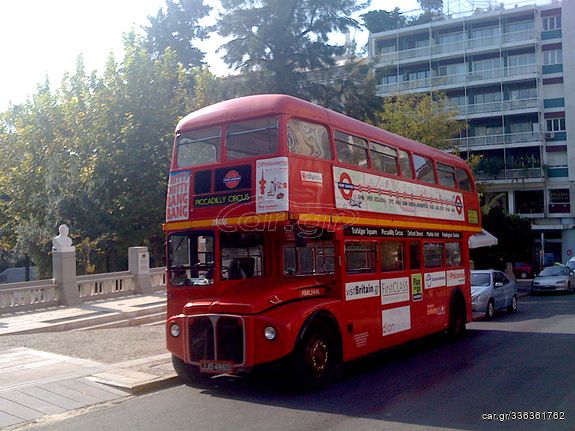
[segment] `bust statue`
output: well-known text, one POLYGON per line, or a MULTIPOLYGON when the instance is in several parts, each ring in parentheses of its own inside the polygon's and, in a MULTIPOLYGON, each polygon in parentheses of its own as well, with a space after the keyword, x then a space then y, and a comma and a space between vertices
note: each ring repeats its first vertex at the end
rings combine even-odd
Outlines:
POLYGON ((52 239, 52 246, 53 244, 52 250, 55 251, 65 252, 68 251, 75 251, 75 247, 73 246, 72 241, 69 237, 69 228, 65 224, 59 225, 59 235, 58 235, 52 239))

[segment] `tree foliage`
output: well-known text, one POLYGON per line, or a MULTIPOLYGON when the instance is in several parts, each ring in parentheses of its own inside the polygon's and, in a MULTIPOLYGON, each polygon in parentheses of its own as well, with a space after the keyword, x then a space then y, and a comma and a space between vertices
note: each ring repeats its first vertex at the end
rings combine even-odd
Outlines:
POLYGON ((349 16, 363 7, 352 0, 222 0, 223 12, 216 26, 217 31, 229 40, 223 47, 226 63, 244 73, 241 77, 215 78, 201 63, 203 55, 193 44, 207 36, 209 30, 198 23, 211 9, 200 0, 167 0, 167 8, 152 18, 144 36, 125 34, 123 59, 118 60, 111 54, 102 73, 86 72, 80 56, 74 71, 65 75, 58 87, 46 80, 25 103, 14 105, 0 115, 0 250, 15 250, 32 258, 43 276, 49 275, 51 240, 61 223, 68 223, 77 251, 80 272, 125 270, 127 246, 148 245, 157 264, 162 264, 164 238, 161 229, 173 132, 178 119, 190 112, 222 100, 243 95, 266 92, 286 93, 315 101, 329 108, 440 148, 458 127, 441 108, 437 110, 429 97, 399 96, 382 102, 375 94, 375 79, 368 64, 351 57, 348 62, 337 62, 345 47, 331 42, 332 33, 343 33, 359 24, 349 16))
POLYGON ((48 274, 50 242, 60 223, 67 223, 77 244, 82 270, 116 270, 125 267, 126 248, 133 245, 148 245, 159 260, 163 252, 163 237, 161 226, 164 215, 166 180, 174 128, 177 120, 192 109, 194 75, 187 74, 170 49, 161 58, 152 58, 141 39, 130 33, 124 41, 125 56, 119 64, 111 56, 102 76, 86 74, 80 57, 74 74, 65 75, 58 90, 52 90, 48 82, 42 84, 28 102, 11 107, 1 118, 0 129, 3 156, 0 160, 0 195, 7 197, 0 201, 0 217, 3 245, 16 248, 32 257, 43 275, 48 274))
POLYGON ((370 11, 365 14, 361 15, 364 25, 370 33, 375 33, 398 29, 406 27, 429 23, 433 20, 443 16, 443 0, 417 0, 423 12, 415 14, 408 15, 397 7, 391 11, 381 10, 370 11))
POLYGON ((527 261, 528 262, 532 260, 533 240, 530 221, 522 218, 514 214, 506 214, 504 210, 500 207, 493 207, 487 214, 482 217, 482 226, 498 239, 498 244, 490 247, 484 247, 472 250, 472 259, 474 260, 476 268, 495 268, 504 270, 507 262, 527 261))
POLYGON ((371 65, 367 62, 352 57, 350 60, 337 68, 326 72, 322 84, 316 86, 312 83, 308 83, 308 88, 313 101, 329 109, 372 124, 377 121, 377 112, 381 109, 382 99, 376 95, 376 78, 371 72, 371 65))
POLYGON ((397 6, 393 11, 379 10, 373 10, 361 15, 364 25, 370 33, 375 33, 398 29, 408 26, 408 19, 397 6))
POLYGON ((351 0, 222 0, 223 10, 215 27, 220 35, 230 40, 220 48, 225 52, 223 59, 229 66, 249 76, 248 83, 257 84, 253 92, 269 92, 282 93, 305 97, 305 72, 321 70, 334 65, 336 57, 344 53, 344 46, 330 42, 329 37, 334 32, 344 33, 350 29, 357 28, 358 24, 350 15, 364 7, 351 0))
POLYGON ((149 24, 145 29, 147 37, 146 46, 150 53, 158 57, 162 55, 169 48, 175 52, 177 60, 187 68, 203 65, 204 53, 193 44, 208 37, 209 29, 200 25, 200 21, 209 14, 212 8, 204 4, 204 0, 166 0, 166 10, 160 8, 155 17, 148 16, 149 24))
POLYGON ((446 97, 437 93, 433 95, 429 94, 407 94, 388 97, 384 99, 382 111, 378 113, 377 126, 386 130, 440 149, 450 149, 450 139, 458 135, 459 131, 466 125, 455 119, 455 113, 449 109, 446 97))

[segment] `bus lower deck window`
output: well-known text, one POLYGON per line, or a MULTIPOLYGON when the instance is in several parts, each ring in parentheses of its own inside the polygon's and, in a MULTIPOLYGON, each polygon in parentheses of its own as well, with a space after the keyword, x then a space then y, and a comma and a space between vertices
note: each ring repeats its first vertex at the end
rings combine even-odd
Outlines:
POLYGON ((380 243, 380 257, 381 271, 399 271, 405 269, 404 264, 404 247, 402 241, 384 241, 380 243))
POLYGON ((364 273, 375 272, 376 268, 377 252, 377 243, 373 242, 350 242, 345 244, 346 269, 348 273, 364 273))

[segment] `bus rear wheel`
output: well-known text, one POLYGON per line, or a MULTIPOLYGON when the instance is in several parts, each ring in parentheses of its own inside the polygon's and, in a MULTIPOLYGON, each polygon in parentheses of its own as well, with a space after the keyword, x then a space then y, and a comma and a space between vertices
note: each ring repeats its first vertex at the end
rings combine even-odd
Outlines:
POLYGON ((452 340, 456 340, 461 338, 465 335, 466 327, 466 310, 465 303, 461 297, 458 295, 452 298, 450 302, 449 313, 449 319, 447 332, 448 338, 452 340))
POLYGON ((319 389, 325 386, 331 382, 335 374, 339 361, 338 356, 337 343, 332 331, 325 325, 321 323, 312 323, 306 330, 303 337, 297 346, 294 355, 294 359, 292 376, 293 378, 292 382, 297 390, 311 391, 319 389))

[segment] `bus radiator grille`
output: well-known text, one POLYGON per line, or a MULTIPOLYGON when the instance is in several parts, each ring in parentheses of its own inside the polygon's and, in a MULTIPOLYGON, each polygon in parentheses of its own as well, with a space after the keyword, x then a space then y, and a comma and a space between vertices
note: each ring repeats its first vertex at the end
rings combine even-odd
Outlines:
POLYGON ((236 364, 241 364, 244 360, 244 345, 243 324, 242 320, 234 317, 221 317, 217 323, 217 360, 231 361, 236 364))
POLYGON ((213 324, 209 317, 200 317, 191 319, 189 327, 189 337, 191 358, 192 362, 198 362, 201 360, 215 360, 215 355, 213 329, 213 324))
POLYGON ((242 364, 244 361, 244 329, 242 319, 236 317, 224 316, 200 316, 189 319, 189 346, 191 362, 196 363, 203 360, 208 360, 229 361, 235 364, 242 364))

